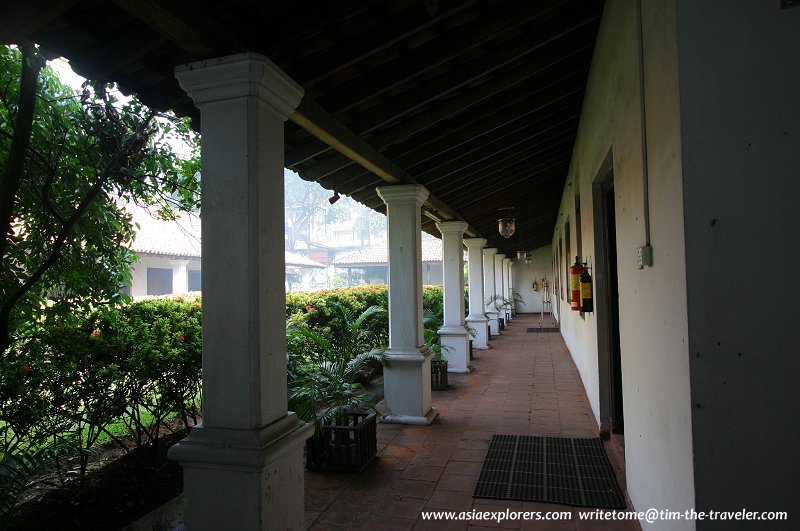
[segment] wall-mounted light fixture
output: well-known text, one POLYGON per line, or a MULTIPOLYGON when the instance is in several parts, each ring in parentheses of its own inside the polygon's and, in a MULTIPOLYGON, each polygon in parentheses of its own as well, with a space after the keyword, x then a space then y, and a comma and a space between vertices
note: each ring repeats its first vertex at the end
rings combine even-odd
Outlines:
POLYGON ((498 220, 498 228, 500 235, 506 238, 510 238, 515 232, 516 225, 515 224, 515 219, 509 215, 513 212, 513 207, 507 207, 499 209, 501 217, 498 220))
POLYGON ((518 250, 517 253, 517 260, 521 262, 526 260, 527 258, 527 252, 523 250, 518 250))

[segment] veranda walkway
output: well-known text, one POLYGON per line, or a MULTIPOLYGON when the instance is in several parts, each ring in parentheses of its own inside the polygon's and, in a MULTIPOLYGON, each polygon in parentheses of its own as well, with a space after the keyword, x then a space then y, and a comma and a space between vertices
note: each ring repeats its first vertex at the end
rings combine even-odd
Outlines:
MULTIPOLYGON (((491 341, 492 349, 475 353, 474 372, 467 375, 449 375, 450 387, 448 391, 434 391, 434 405, 440 412, 432 426, 414 427, 390 424, 378 424, 379 453, 377 461, 359 475, 306 473, 306 520, 308 528, 314 530, 450 530, 498 528, 549 530, 640 530, 637 522, 605 521, 579 521, 576 508, 555 504, 471 498, 491 437, 495 434, 583 437, 597 436, 593 419, 581 380, 559 333, 527 333, 527 328, 539 325, 539 314, 519 315, 499 337, 491 341), (421 511, 470 511, 474 509, 480 511, 570 511, 571 519, 562 521, 536 522, 509 521, 487 522, 423 521, 421 511)), ((617 464, 617 474, 623 488, 621 466, 617 464)), ((546 317, 544 326, 553 326, 546 317)))

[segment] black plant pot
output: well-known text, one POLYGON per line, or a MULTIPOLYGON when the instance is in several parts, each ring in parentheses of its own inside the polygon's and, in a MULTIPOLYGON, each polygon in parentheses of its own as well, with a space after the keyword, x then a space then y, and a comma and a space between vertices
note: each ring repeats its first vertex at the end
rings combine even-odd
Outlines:
POLYGON ((347 416, 346 423, 329 423, 319 428, 313 437, 307 440, 306 447, 306 465, 309 470, 320 471, 351 472, 356 473, 362 471, 375 457, 377 453, 377 427, 376 416, 374 412, 368 413, 352 413, 347 416))
POLYGON ((431 360, 431 389, 436 390, 446 390, 448 387, 448 364, 447 360, 431 360))

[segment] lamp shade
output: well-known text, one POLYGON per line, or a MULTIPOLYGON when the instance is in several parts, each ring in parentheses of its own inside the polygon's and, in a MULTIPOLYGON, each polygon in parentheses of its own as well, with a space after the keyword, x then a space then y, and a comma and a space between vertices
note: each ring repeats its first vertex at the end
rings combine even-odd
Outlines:
POLYGON ((510 238, 514 234, 515 230, 515 219, 511 218, 502 218, 498 220, 498 228, 500 235, 506 238, 510 238))

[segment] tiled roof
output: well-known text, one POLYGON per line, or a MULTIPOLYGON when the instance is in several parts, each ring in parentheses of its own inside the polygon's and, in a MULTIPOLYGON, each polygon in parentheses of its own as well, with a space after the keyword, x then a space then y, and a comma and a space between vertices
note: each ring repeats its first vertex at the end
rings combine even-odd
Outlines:
POLYGON ((133 221, 139 225, 131 249, 139 253, 187 257, 201 257, 201 226, 199 216, 180 212, 178 220, 166 220, 160 219, 143 208, 129 203, 125 208, 133 217, 133 221))
MULTIPOLYGON (((386 244, 367 247, 359 251, 352 252, 334 260, 334 264, 339 266, 356 265, 379 265, 388 263, 388 253, 386 244)), ((435 239, 431 240, 427 239, 422 241, 422 262, 441 262, 443 258, 442 251, 442 244, 441 240, 435 239)))
POLYGON ((287 251, 285 251, 285 260, 286 266, 314 267, 319 268, 325 268, 325 265, 298 254, 287 251))
MULTIPOLYGON (((201 222, 199 216, 193 214, 181 213, 178 220, 163 220, 141 207, 130 204, 124 207, 133 217, 133 221, 139 224, 131 249, 137 253, 196 258, 201 257, 201 222)), ((285 261, 287 266, 309 267, 324 268, 325 265, 307 258, 298 254, 285 251, 285 261)))

